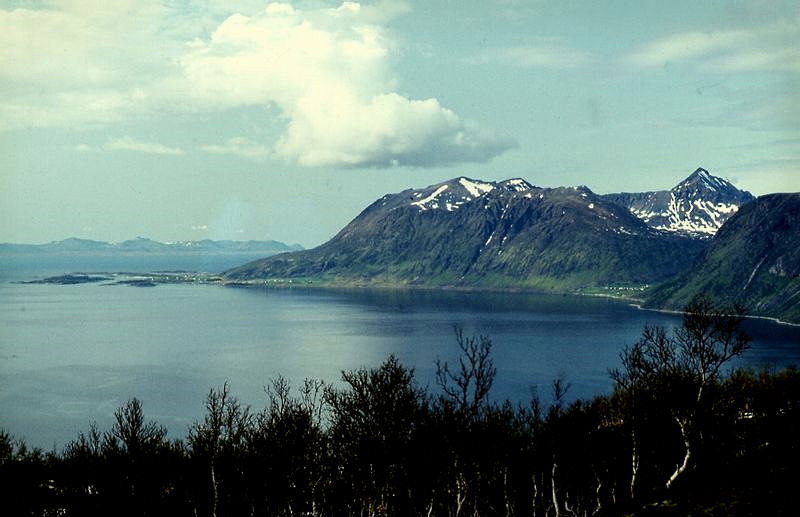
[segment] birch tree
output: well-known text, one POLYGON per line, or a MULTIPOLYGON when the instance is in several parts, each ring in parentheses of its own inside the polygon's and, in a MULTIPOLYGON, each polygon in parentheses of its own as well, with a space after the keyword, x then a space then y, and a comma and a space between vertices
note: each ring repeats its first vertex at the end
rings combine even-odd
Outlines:
MULTIPOLYGON (((618 389, 630 394, 632 399, 642 404, 651 404, 665 408, 678 429, 683 453, 665 482, 666 488, 670 488, 694 463, 697 449, 702 438, 702 418, 707 411, 713 409, 714 401, 709 392, 718 382, 723 374, 723 368, 734 358, 740 355, 748 348, 749 337, 739 329, 744 316, 741 308, 721 309, 714 306, 708 297, 700 296, 693 299, 684 309, 682 325, 669 332, 664 327, 646 327, 639 341, 621 353, 622 369, 612 370, 611 375, 618 389)), ((633 452, 634 476, 638 468, 639 457, 633 452)), ((628 418, 635 418, 641 408, 635 408, 628 418)), ((638 447, 640 439, 634 432, 634 447, 638 447)))

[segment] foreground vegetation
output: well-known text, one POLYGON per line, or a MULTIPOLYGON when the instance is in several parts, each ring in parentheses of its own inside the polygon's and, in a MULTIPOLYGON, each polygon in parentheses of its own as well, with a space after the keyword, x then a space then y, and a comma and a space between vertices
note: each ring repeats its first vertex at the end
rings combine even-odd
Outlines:
POLYGON ((713 307, 707 299, 695 299, 678 329, 645 328, 639 341, 621 352, 621 368, 610 372, 615 388, 612 394, 568 403, 566 382, 554 380, 546 405, 535 395, 527 405, 493 402, 490 395, 495 375, 489 338, 456 336, 462 353, 458 364, 437 363, 438 390, 432 394, 416 385, 413 372, 392 356, 377 368, 343 372, 341 388, 311 379, 294 391, 284 378, 269 384, 267 406, 257 411, 241 405, 225 385, 208 393, 205 418, 191 426, 184 440, 168 441, 165 428, 145 417, 140 401, 132 399, 115 413, 116 423, 106 432, 92 427, 58 453, 33 450, 0 433, 0 485, 5 493, 3 515, 190 515, 211 516, 268 515, 606 516, 627 515, 797 515, 793 484, 800 474, 800 372, 791 369, 775 372, 725 371, 731 359, 746 351, 748 339, 738 329, 740 318, 713 307))

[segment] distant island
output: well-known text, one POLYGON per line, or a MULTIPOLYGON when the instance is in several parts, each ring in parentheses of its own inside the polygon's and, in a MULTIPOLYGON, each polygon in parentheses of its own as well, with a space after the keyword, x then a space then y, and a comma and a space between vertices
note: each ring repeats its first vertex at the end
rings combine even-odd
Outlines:
POLYGON ((159 242, 148 238, 140 237, 116 243, 76 238, 75 237, 43 244, 32 244, 0 243, 0 254, 64 253, 90 253, 113 254, 140 253, 178 254, 195 253, 203 254, 218 253, 262 253, 269 255, 278 253, 303 250, 303 247, 298 244, 289 245, 275 240, 258 241, 254 240, 241 241, 229 240, 212 240, 208 239, 193 241, 159 242))
POLYGON ((0 244, 0 276, 7 280, 28 283, 74 284, 111 282, 144 287, 162 283, 189 282, 207 282, 209 278, 222 271, 250 261, 282 253, 303 250, 299 245, 290 245, 274 240, 257 241, 209 240, 170 242, 164 243, 140 237, 117 243, 75 238, 70 238, 43 244, 0 244))

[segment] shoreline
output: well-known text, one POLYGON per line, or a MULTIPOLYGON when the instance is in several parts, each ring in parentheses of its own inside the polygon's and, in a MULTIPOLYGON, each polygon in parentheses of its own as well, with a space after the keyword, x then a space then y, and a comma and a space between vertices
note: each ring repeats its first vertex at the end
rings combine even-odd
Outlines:
MULTIPOLYGON (((345 290, 381 290, 432 291, 451 291, 481 293, 480 292, 522 294, 533 294, 559 296, 573 296, 606 298, 623 302, 627 302, 629 306, 642 311, 681 315, 685 314, 685 311, 674 309, 663 309, 643 307, 644 300, 636 297, 603 293, 556 291, 548 291, 531 288, 511 288, 497 287, 463 286, 385 285, 342 284, 344 285, 329 284, 323 285, 280 282, 270 283, 266 282, 258 283, 235 281, 231 282, 222 281, 218 285, 225 287, 240 287, 244 288, 259 287, 281 289, 305 288, 309 289, 332 290, 338 289, 345 290)), ((777 324, 794 327, 800 327, 800 323, 786 321, 775 317, 756 315, 744 315, 744 319, 758 319, 770 321, 777 324)))
POLYGON ((330 283, 324 284, 295 282, 275 282, 223 281, 216 284, 223 287, 244 288, 299 289, 297 288, 328 290, 386 290, 409 291, 442 291, 474 293, 488 293, 533 294, 559 296, 573 296, 600 297, 629 302, 642 302, 641 298, 604 293, 597 293, 569 291, 560 291, 521 287, 462 286, 446 285, 373 284, 336 284, 330 283))
MULTIPOLYGON (((684 311, 673 309, 644 307, 644 299, 638 297, 606 292, 559 291, 520 287, 465 286, 445 285, 374 284, 362 283, 316 283, 304 281, 273 281, 261 280, 229 281, 224 279, 217 273, 181 271, 158 271, 145 273, 117 272, 76 272, 59 276, 66 277, 81 275, 106 275, 111 277, 126 276, 145 278, 151 281, 153 286, 160 284, 182 284, 213 285, 232 288, 297 289, 336 290, 383 290, 410 291, 484 293, 534 294, 556 296, 572 296, 605 298, 625 302, 631 307, 643 311, 682 315, 684 311)), ((800 323, 787 321, 774 317, 758 315, 745 315, 744 319, 760 319, 791 327, 800 327, 800 323)), ((68 283, 47 281, 58 277, 24 281, 13 281, 13 283, 68 285, 68 283)), ((115 285, 130 284, 124 280, 103 284, 96 282, 90 282, 102 285, 115 285)), ((642 290, 636 288, 630 290, 642 290)))
MULTIPOLYGON (((633 296, 616 295, 611 293, 600 293, 538 290, 533 288, 517 288, 466 286, 445 286, 401 285, 329 284, 324 285, 281 282, 270 283, 266 282, 259 283, 235 281, 233 282, 222 282, 218 285, 225 287, 259 287, 281 289, 303 288, 312 289, 370 290, 445 291, 506 293, 519 294, 533 294, 562 296, 600 297, 625 302, 631 307, 644 311, 680 315, 684 314, 684 311, 673 309, 663 309, 643 307, 644 300, 633 296)), ((758 319, 770 321, 777 324, 794 327, 800 327, 800 323, 790 322, 774 317, 755 315, 745 315, 744 319, 758 319)))
MULTIPOLYGON (((767 320, 782 325, 796 327, 800 327, 800 323, 796 323, 783 320, 774 317, 755 315, 743 315, 744 319, 756 319, 767 320)), ((636 303, 631 303, 630 306, 643 311, 655 312, 672 314, 681 315, 685 314, 685 311, 668 309, 661 309, 644 307, 640 304, 636 303)))

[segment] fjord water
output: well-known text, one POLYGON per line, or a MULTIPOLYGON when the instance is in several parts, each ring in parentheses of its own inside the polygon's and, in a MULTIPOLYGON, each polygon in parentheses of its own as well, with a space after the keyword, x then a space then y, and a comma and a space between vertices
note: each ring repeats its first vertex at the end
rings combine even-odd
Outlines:
MULTIPOLYGON (((437 291, 343 290, 228 288, 206 285, 161 285, 149 288, 92 284, 72 285, 25 285, 0 281, 0 427, 40 448, 61 447, 95 420, 102 430, 110 427, 114 410, 134 395, 143 401, 146 414, 168 427, 173 437, 183 436, 191 422, 202 417, 205 393, 227 381, 240 400, 259 409, 265 405, 264 385, 280 374, 296 384, 307 376, 337 382, 341 370, 377 365, 393 353, 415 370, 419 383, 435 390, 435 359, 453 361, 457 355, 454 327, 462 328, 466 335, 483 334, 492 337, 498 374, 493 397, 525 402, 536 385, 546 401, 549 383, 559 374, 572 384, 571 397, 586 397, 611 390, 607 370, 617 365, 620 349, 636 340, 645 324, 673 325, 681 321, 678 316, 638 310, 623 302, 594 297, 437 291)), ((800 363, 800 328, 751 319, 744 327, 754 337, 753 348, 742 362, 753 365, 783 366, 800 363)))

